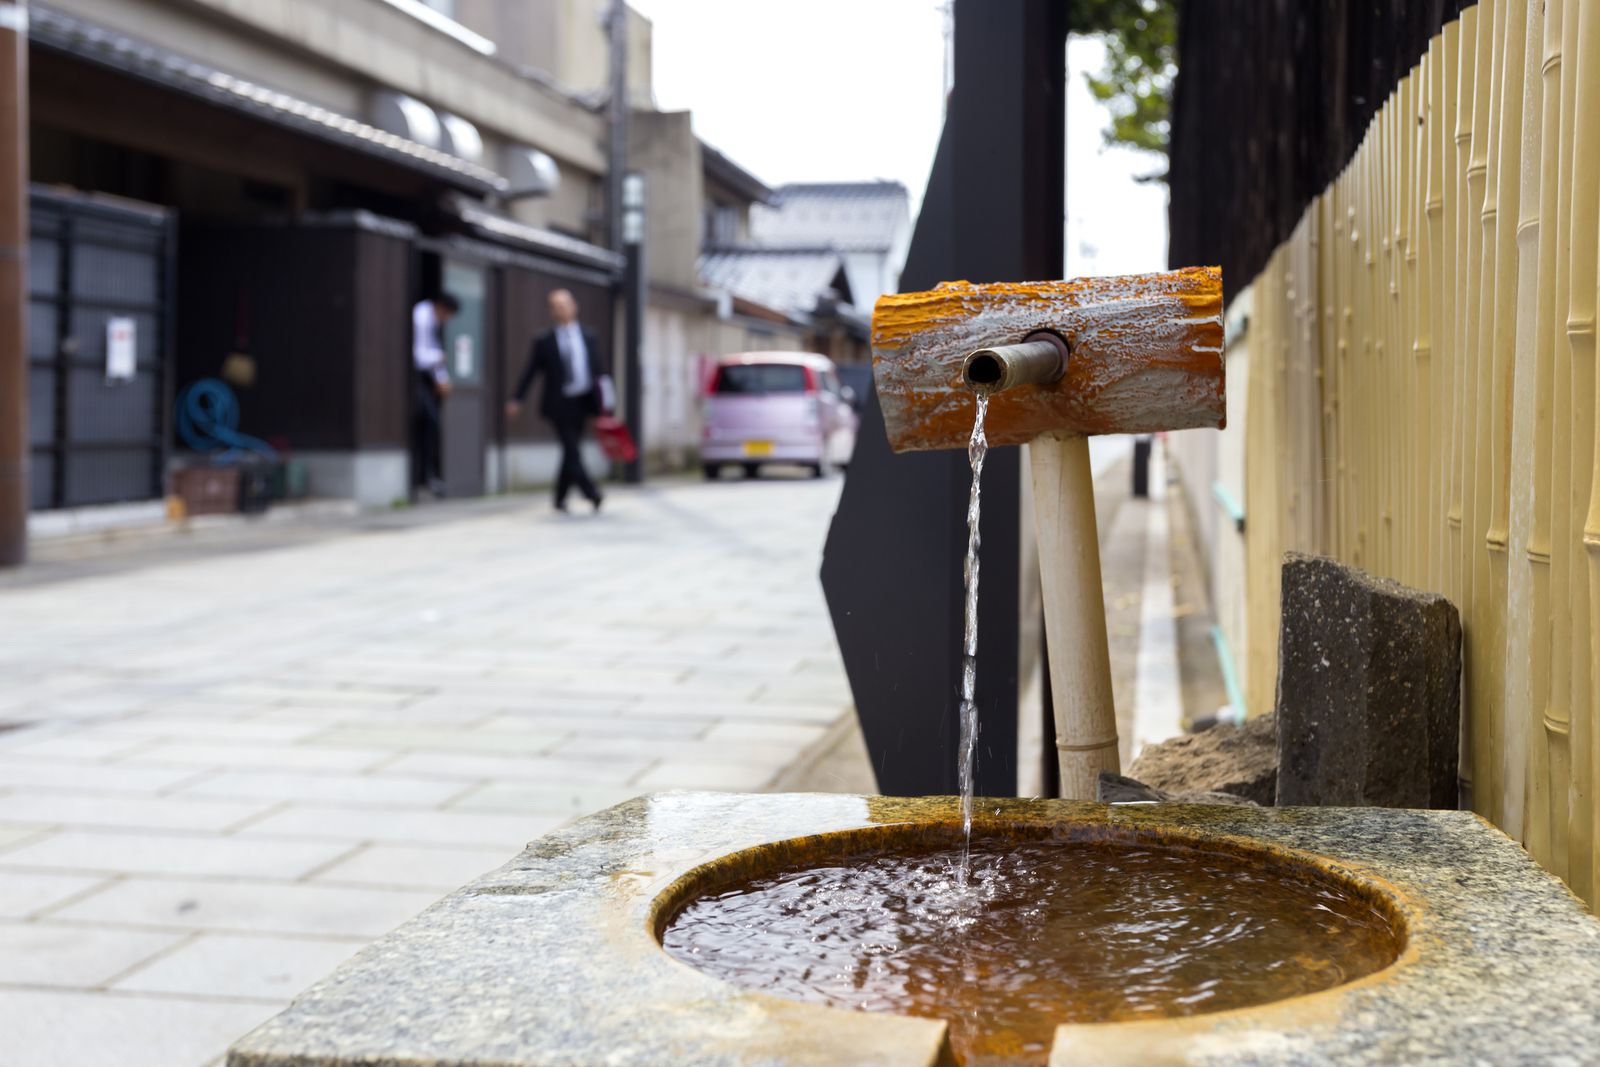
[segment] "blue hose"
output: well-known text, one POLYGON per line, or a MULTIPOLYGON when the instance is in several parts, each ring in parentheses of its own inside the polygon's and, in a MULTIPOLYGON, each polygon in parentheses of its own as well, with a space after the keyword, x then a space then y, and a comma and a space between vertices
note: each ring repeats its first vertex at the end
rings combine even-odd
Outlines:
POLYGON ((191 450, 212 455, 214 460, 221 463, 235 463, 249 452, 270 461, 277 461, 277 451, 258 438, 238 432, 239 408, 236 396, 226 384, 216 379, 206 378, 195 382, 182 391, 177 401, 176 422, 179 436, 191 450))

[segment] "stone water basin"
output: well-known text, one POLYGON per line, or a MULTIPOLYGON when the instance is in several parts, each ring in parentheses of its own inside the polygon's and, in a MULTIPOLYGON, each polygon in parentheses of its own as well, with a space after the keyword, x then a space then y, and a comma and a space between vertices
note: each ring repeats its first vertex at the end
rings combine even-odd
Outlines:
POLYGON ((232 1049, 229 1067, 697 1065, 1279 1064, 1600 1063, 1600 923, 1504 835, 1469 813, 1369 809, 1263 809, 1010 800, 980 802, 973 872, 953 933, 948 868, 961 845, 955 800, 680 793, 639 798, 561 829, 368 948, 232 1049))

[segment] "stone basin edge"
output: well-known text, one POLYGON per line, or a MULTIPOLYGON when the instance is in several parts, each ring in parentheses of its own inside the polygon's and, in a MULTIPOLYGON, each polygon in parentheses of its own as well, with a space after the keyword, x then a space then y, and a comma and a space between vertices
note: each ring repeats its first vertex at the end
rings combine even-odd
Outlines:
MULTIPOLYGON (((519 857, 444 899, 367 949, 233 1047, 228 1067, 568 1067, 680 1063, 796 1067, 834 1063, 939 1065, 950 1062, 943 1022, 805 1004, 732 987, 667 956, 657 937, 666 915, 712 871, 753 868, 777 846, 793 850, 841 833, 885 837, 959 821, 956 798, 894 798, 807 794, 665 793, 636 798, 533 841, 519 857), (523 980, 518 963, 533 948, 569 968, 536 990, 523 980), (374 1005, 379 990, 389 993, 387 1009, 374 1005)), ((1088 1063, 1230 1065, 1459 1062, 1482 1054, 1497 1063, 1545 1062, 1558 1053, 1600 1063, 1600 926, 1561 883, 1533 865, 1515 843, 1471 813, 1382 809, 1279 809, 984 799, 974 829, 1073 826, 1119 836, 1255 852, 1353 884, 1389 903, 1405 932, 1403 954, 1387 968, 1336 988, 1252 1008, 1176 1019, 1060 1026, 1051 1067, 1088 1063), (1505 1008, 1548 988, 1543 1037, 1526 1039, 1505 1008), (1499 1021, 1464 1029, 1471 1018, 1499 1021), (1492 980, 1464 983, 1469 972, 1492 980)))

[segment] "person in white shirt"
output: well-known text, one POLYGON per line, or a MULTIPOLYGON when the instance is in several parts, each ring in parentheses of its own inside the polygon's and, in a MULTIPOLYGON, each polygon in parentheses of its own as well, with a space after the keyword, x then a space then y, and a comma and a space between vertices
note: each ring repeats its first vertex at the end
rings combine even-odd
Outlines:
POLYGON ((444 328, 459 310, 459 301, 450 292, 441 292, 435 296, 421 300, 412 307, 412 348, 414 371, 413 429, 418 481, 435 496, 443 496, 445 491, 441 465, 441 406, 451 389, 444 342, 444 328))
POLYGON ((555 508, 567 511, 566 498, 571 489, 578 488, 598 512, 604 499, 582 464, 580 446, 586 420, 613 409, 613 393, 606 360, 594 332, 578 322, 578 304, 570 291, 560 288, 551 293, 548 301, 553 326, 534 340, 527 365, 506 408, 508 417, 514 419, 520 414, 522 402, 537 376, 545 378, 538 412, 552 425, 562 448, 555 489, 555 508))

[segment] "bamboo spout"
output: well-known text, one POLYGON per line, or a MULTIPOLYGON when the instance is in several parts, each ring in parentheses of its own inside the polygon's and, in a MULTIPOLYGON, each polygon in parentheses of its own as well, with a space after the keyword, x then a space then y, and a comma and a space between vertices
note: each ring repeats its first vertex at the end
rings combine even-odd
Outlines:
POLYGON ((1071 357, 1052 375, 1018 387, 992 388, 987 430, 991 445, 1021 444, 1046 433, 1138 433, 1222 425, 1224 415, 1222 284, 1219 269, 1194 267, 1158 274, 1031 283, 946 283, 931 291, 885 295, 877 302, 873 322, 874 380, 892 450, 965 449, 970 432, 971 384, 965 377, 975 360, 981 374, 999 370, 982 353, 1005 353, 1015 341, 1034 342, 1055 338, 1070 343, 1071 357))
POLYGON ((991 394, 1023 384, 1046 384, 1060 379, 1065 372, 1068 353, 1067 344, 1053 334, 1035 333, 1017 344, 988 347, 976 350, 967 356, 962 365, 962 381, 966 387, 976 393, 991 394))
POLYGON ((972 427, 970 392, 990 397, 985 430, 991 445, 1029 444, 1062 797, 1094 800, 1099 772, 1119 770, 1119 741, 1112 692, 1090 459, 1085 435, 1222 426, 1225 413, 1221 277, 1218 268, 1189 268, 1164 274, 1025 284, 951 282, 929 292, 887 295, 876 305, 873 328, 874 376, 890 446, 896 451, 966 448, 972 427), (1019 338, 1021 343, 993 344, 996 338, 1019 338))

